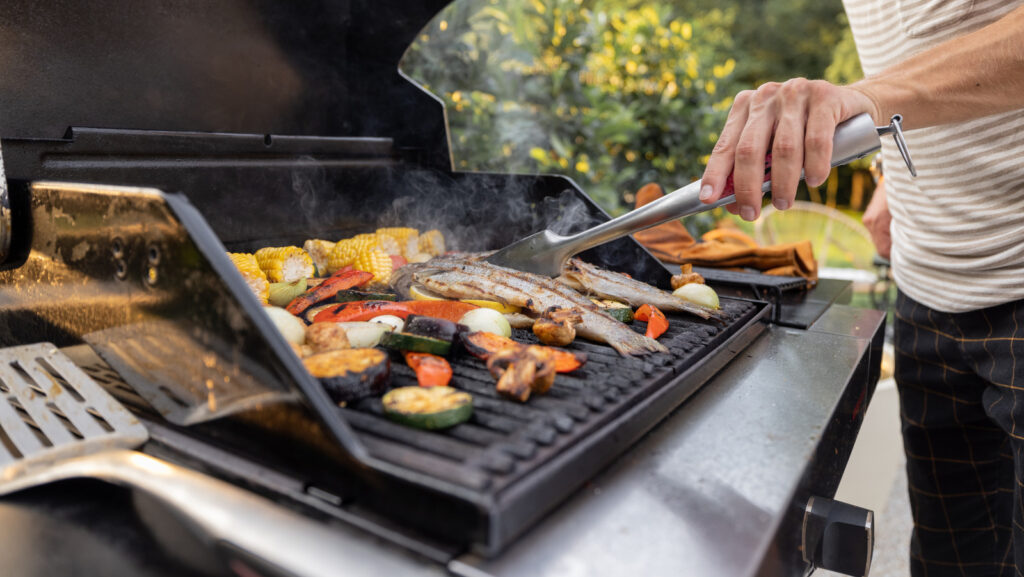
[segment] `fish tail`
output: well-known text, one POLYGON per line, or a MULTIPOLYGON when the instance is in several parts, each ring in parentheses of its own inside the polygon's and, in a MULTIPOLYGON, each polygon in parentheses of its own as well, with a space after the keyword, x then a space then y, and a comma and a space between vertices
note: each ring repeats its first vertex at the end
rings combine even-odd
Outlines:
POLYGON ((608 343, 618 352, 624 356, 642 356, 650 353, 659 352, 663 353, 668 352, 668 348, 657 341, 646 336, 634 333, 633 336, 622 340, 608 343))

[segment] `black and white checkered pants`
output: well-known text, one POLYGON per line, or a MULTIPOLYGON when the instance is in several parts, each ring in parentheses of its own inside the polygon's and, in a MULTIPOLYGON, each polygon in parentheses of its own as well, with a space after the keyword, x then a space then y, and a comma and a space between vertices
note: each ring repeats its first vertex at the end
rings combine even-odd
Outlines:
POLYGON ((1024 576, 1024 505, 1021 482, 1024 478, 1024 300, 968 313, 949 314, 931 310, 900 293, 897 302, 895 325, 896 380, 900 395, 901 417, 914 528, 909 561, 913 576, 1024 576))

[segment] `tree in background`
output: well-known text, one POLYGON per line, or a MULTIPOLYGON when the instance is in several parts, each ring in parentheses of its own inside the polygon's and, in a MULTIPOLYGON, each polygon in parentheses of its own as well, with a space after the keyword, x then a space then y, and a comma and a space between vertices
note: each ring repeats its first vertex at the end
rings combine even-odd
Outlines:
POLYGON ((403 71, 446 100, 457 168, 464 170, 511 172, 556 172, 570 176, 611 213, 623 212, 632 202, 632 193, 647 182, 657 182, 672 190, 699 176, 736 91, 764 82, 797 76, 821 77, 844 30, 839 0, 682 0, 669 4, 637 0, 464 0, 453 3, 437 16, 402 60, 403 71))

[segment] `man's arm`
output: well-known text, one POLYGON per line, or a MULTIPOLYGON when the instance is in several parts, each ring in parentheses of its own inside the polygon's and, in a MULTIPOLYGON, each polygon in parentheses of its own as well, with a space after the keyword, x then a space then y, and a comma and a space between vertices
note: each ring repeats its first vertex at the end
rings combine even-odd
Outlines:
POLYGON ((703 176, 701 199, 710 203, 720 198, 728 175, 733 175, 737 202, 728 209, 748 220, 756 219, 760 211, 764 157, 771 152, 773 204, 780 210, 792 206, 802 168, 809 185, 818 186, 828 177, 835 125, 858 114, 868 111, 878 125, 888 124, 891 114, 902 114, 907 129, 964 121, 1024 107, 1024 7, 1019 8, 981 30, 958 37, 918 54, 871 77, 842 88, 820 80, 793 79, 783 83, 766 83, 754 91, 739 92, 703 176))

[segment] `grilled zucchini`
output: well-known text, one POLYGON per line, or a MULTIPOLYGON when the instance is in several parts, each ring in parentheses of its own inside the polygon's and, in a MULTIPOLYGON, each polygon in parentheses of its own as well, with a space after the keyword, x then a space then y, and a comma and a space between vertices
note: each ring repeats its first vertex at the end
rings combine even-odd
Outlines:
POLYGON ((410 426, 423 429, 439 429, 451 427, 468 420, 473 413, 472 396, 467 393, 448 387, 401 387, 390 391, 384 395, 382 402, 385 415, 397 422, 410 426))
POLYGON ((390 373, 390 360, 386 353, 377 349, 344 349, 324 352, 312 355, 303 359, 306 369, 318 379, 335 402, 346 402, 383 393, 389 381, 390 373))

